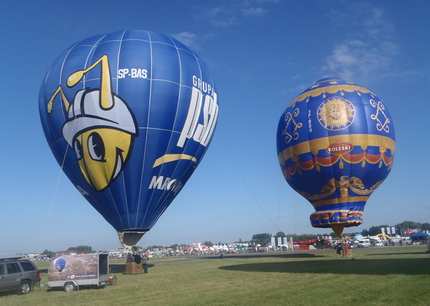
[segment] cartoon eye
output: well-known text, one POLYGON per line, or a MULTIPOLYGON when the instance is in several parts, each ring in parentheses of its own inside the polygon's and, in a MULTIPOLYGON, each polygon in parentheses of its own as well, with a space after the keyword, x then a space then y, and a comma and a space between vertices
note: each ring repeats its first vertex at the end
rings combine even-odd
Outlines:
POLYGON ((79 140, 77 139, 75 139, 74 144, 74 149, 78 160, 82 159, 82 146, 79 140))
POLYGON ((88 147, 90 155, 90 157, 94 160, 99 161, 103 161, 105 157, 105 149, 103 141, 101 137, 98 133, 94 132, 92 133, 91 133, 88 139, 88 147))

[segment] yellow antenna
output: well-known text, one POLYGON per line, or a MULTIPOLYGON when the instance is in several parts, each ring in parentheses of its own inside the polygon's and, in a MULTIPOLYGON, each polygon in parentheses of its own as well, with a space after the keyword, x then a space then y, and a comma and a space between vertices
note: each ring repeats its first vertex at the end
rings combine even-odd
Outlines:
POLYGON ((52 111, 54 101, 59 93, 63 104, 67 111, 69 110, 70 104, 61 87, 59 85, 52 95, 48 102, 47 107, 48 113, 51 113, 52 111))
POLYGON ((76 85, 84 76, 87 73, 93 69, 99 64, 101 63, 101 77, 100 100, 100 105, 102 109, 110 109, 114 103, 111 86, 111 81, 110 74, 109 63, 107 55, 104 55, 100 58, 93 64, 87 68, 82 70, 79 70, 70 75, 67 80, 67 86, 72 87, 76 85))

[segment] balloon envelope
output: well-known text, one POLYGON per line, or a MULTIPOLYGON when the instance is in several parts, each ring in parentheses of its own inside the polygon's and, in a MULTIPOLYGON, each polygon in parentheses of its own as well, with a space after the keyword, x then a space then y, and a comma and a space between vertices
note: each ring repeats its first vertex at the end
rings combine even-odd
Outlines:
POLYGON ((172 37, 147 31, 130 30, 94 36, 74 44, 60 55, 47 72, 40 90, 39 111, 46 138, 56 159, 73 184, 92 205, 119 233, 125 244, 135 244, 143 233, 149 230, 183 187, 203 157, 211 140, 218 116, 218 102, 216 88, 206 65, 196 53, 172 37))
POLYGON ((277 132, 277 149, 280 165, 285 178, 291 187, 311 202, 316 211, 310 217, 313 227, 332 227, 337 234, 341 234, 344 227, 355 226, 361 224, 365 204, 372 192, 379 186, 389 173, 392 167, 395 142, 393 122, 384 103, 371 91, 367 88, 338 79, 329 78, 320 80, 297 96, 281 116, 277 132))

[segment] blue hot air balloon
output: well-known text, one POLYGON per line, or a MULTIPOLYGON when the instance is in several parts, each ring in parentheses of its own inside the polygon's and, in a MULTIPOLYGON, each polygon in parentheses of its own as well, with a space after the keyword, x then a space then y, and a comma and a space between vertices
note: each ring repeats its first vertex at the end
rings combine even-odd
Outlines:
POLYGON ((362 223, 363 210, 368 199, 372 193, 383 181, 391 170, 395 145, 395 139, 393 121, 384 103, 371 91, 364 87, 335 78, 327 78, 318 81, 295 98, 280 117, 277 133, 277 149, 280 165, 285 178, 290 186, 308 200, 316 210, 310 217, 311 223, 314 227, 331 227, 339 236, 345 227, 356 226, 362 223))
POLYGON ((59 257, 54 260, 54 266, 57 271, 62 272, 66 266, 66 262, 64 258, 63 257, 59 257))
POLYGON ((202 159, 210 143, 218 117, 218 95, 212 78, 205 63, 196 53, 180 42, 169 36, 146 31, 129 30, 94 36, 76 43, 64 51, 55 61, 47 73, 40 89, 39 104, 40 117, 47 140, 57 161, 77 189, 108 222, 118 231, 120 239, 125 245, 134 245, 145 232, 149 231, 185 184, 202 159))

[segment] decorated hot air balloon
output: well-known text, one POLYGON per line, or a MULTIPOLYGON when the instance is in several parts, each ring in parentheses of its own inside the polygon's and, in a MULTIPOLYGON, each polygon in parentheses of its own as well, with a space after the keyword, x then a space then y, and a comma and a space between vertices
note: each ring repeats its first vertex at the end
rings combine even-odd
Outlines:
POLYGON ((395 143, 394 126, 385 104, 371 91, 364 87, 338 79, 328 78, 318 81, 295 98, 280 117, 277 133, 277 149, 280 165, 285 178, 290 186, 308 200, 316 210, 310 217, 312 226, 325 228, 331 227, 339 237, 345 227, 356 226, 362 223, 365 204, 374 190, 382 183, 392 168, 395 143))
POLYGON ((169 36, 146 31, 130 30, 94 36, 74 44, 59 56, 47 73, 40 90, 39 103, 40 116, 46 138, 57 161, 73 184, 100 214, 118 231, 121 242, 126 245, 133 245, 151 228, 183 187, 202 159, 210 143, 217 120, 219 107, 216 88, 206 65, 196 53, 180 42, 169 36))

